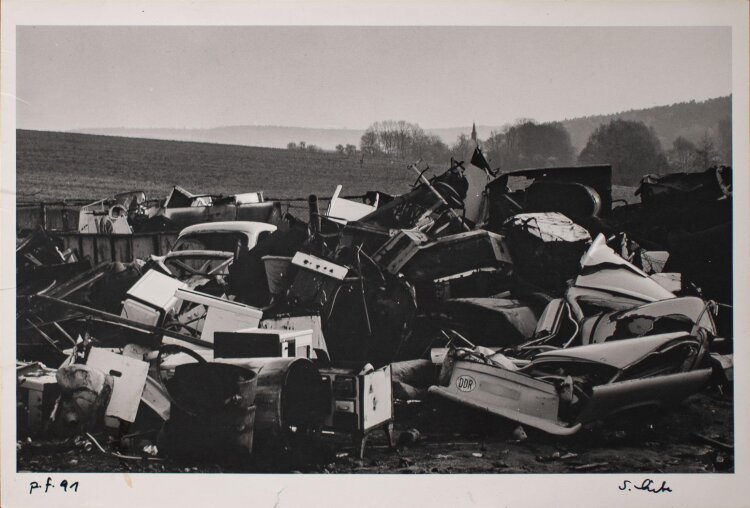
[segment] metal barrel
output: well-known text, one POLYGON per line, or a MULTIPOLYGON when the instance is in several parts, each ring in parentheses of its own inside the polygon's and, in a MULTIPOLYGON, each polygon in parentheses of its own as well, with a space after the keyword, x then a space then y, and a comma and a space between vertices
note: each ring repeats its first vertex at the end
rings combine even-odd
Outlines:
POLYGON ((256 411, 255 402, 258 379, 256 373, 251 370, 237 366, 215 363, 191 363, 178 366, 173 377, 166 383, 172 402, 170 419, 165 426, 169 454, 193 456, 223 456, 229 454, 245 456, 252 454, 256 411))
POLYGON ((265 269, 269 291, 273 295, 281 295, 290 283, 289 278, 289 269, 292 258, 287 256, 263 256, 262 259, 265 269))
POLYGON ((308 358, 280 357, 278 358, 259 358, 221 359, 220 362, 251 369, 257 373, 257 390, 255 398, 256 411, 255 432, 261 441, 268 443, 310 430, 318 427, 322 419, 326 402, 319 371, 308 358))

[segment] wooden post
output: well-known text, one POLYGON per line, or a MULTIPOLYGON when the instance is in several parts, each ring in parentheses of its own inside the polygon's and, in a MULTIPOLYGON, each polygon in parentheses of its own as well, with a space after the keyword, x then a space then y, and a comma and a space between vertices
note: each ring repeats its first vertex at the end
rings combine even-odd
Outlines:
POLYGON ((62 223, 62 227, 63 231, 67 231, 69 230, 68 217, 68 210, 65 204, 64 203, 61 211, 62 223))
POLYGON ((310 231, 313 236, 315 236, 320 233, 321 227, 321 220, 317 195, 311 194, 308 199, 309 211, 309 217, 310 231))
POLYGON ((46 205, 43 201, 40 205, 40 210, 41 214, 40 221, 42 228, 46 230, 47 228, 47 210, 46 205))

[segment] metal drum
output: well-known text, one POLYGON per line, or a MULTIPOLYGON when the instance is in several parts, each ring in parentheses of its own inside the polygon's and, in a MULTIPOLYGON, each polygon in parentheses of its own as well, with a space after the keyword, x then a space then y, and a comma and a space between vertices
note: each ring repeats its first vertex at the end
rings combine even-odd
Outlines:
POLYGON ((263 256, 262 259, 265 269, 269 291, 272 296, 277 296, 282 295, 289 285, 289 269, 292 258, 285 256, 263 256))
POLYGON ((172 455, 224 456, 228 454, 248 456, 252 453, 256 408, 253 404, 256 396, 257 377, 254 371, 237 366, 215 363, 190 363, 176 367, 174 376, 165 384, 172 399, 170 420, 165 425, 168 453, 172 455))
POLYGON ((323 390, 319 371, 310 360, 303 358, 258 358, 226 359, 216 360, 219 362, 251 369, 257 373, 255 433, 263 444, 280 443, 295 435, 301 435, 320 426, 326 405, 330 405, 330 393, 327 399, 323 390))

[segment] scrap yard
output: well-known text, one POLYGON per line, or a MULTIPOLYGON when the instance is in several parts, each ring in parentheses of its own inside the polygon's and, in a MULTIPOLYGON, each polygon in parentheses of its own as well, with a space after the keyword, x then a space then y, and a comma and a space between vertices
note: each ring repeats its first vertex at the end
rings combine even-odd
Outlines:
MULTIPOLYGON (((374 189, 354 195, 341 185, 291 201, 268 197, 251 183, 239 193, 208 191, 174 182, 166 197, 128 188, 84 200, 17 205, 16 290, 17 465, 19 471, 135 472, 470 473, 734 472, 732 213, 732 169, 718 165, 690 173, 648 174, 626 195, 613 185, 612 166, 602 164, 494 171, 478 145, 461 161, 452 158, 437 170, 420 161, 401 167, 400 191, 374 189)), ((324 178, 315 188, 329 188, 324 178)))

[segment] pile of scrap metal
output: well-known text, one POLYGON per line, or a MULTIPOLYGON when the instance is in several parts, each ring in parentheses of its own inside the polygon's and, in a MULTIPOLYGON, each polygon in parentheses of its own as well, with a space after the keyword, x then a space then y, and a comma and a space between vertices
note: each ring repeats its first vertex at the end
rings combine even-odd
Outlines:
POLYGON ((19 423, 19 432, 64 435, 109 431, 115 438, 134 434, 149 435, 162 453, 174 456, 191 455, 225 457, 229 454, 249 456, 255 442, 261 450, 306 443, 323 431, 351 434, 360 441, 360 454, 371 431, 383 429, 389 437, 393 415, 390 366, 375 369, 366 363, 343 362, 332 366, 327 360, 326 346, 317 316, 270 313, 235 301, 191 289, 188 283, 151 268, 128 289, 118 315, 46 294, 36 294, 19 301, 19 341, 42 335, 58 354, 48 356, 47 364, 60 366, 54 370, 39 364, 19 363, 19 404, 26 419, 19 423), (20 327, 22 317, 29 325, 20 327))
MULTIPOLYGON (((454 160, 447 171, 429 179, 413 164, 418 177, 412 190, 396 197, 379 194, 365 204, 339 198, 340 186, 325 212, 310 195, 308 222, 293 218, 274 227, 259 228, 249 221, 184 229, 172 254, 122 268, 121 284, 105 304, 104 274, 91 272, 49 292, 18 298, 18 342, 50 344, 55 350, 45 363, 60 365, 56 371, 37 365, 19 365, 19 386, 43 392, 37 399, 19 391, 19 402, 30 406, 24 430, 38 430, 46 425, 57 433, 93 432, 103 427, 120 436, 150 430, 161 452, 175 455, 230 450, 246 456, 255 448, 301 446, 328 432, 352 434, 360 441, 360 455, 372 430, 384 430, 390 441, 395 397, 424 399, 428 393, 489 412, 553 434, 573 434, 584 424, 631 408, 678 401, 712 383, 731 388, 731 336, 722 336, 715 319, 732 301, 711 302, 678 277, 664 273, 662 249, 639 247, 640 268, 617 253, 632 253, 635 233, 612 228, 627 221, 613 212, 609 166, 534 170, 495 177, 476 152, 470 164, 454 160), (509 190, 509 175, 534 180, 525 190, 509 190), (42 388, 49 384, 57 387, 47 398, 42 388)), ((38 350, 28 349, 26 361, 39 361, 38 350)))
POLYGON ((627 234, 632 246, 623 252, 623 256, 633 256, 636 264, 640 262, 638 252, 642 249, 669 253, 663 271, 679 273, 687 280, 700 287, 702 294, 708 298, 726 302, 731 302, 733 285, 732 274, 732 167, 719 166, 710 168, 701 173, 676 173, 662 176, 650 175, 644 177, 637 192, 641 198, 641 203, 617 208, 612 212, 611 221, 619 231, 627 234))
POLYGON ((132 191, 123 193, 82 206, 79 212, 78 232, 86 234, 130 234, 134 232, 134 226, 139 225, 157 215, 158 205, 155 201, 147 201, 144 191, 132 191))
POLYGON ((59 238, 40 227, 26 236, 17 239, 16 250, 17 292, 20 295, 42 292, 61 282, 70 278, 90 268, 90 261, 86 259, 79 259, 77 253, 69 249, 64 249, 63 243, 59 238))
POLYGON ((603 236, 598 236, 582 260, 582 270, 562 298, 552 300, 545 309, 528 341, 508 348, 492 349, 475 346, 457 332, 443 363, 439 383, 429 391, 447 398, 482 409, 552 434, 565 435, 576 433, 584 423, 605 418, 634 408, 673 404, 702 389, 712 380, 719 386, 729 386, 732 380, 731 355, 721 354, 728 347, 723 338, 718 337, 714 317, 716 304, 694 296, 677 297, 606 246, 603 236))
POLYGON ((193 194, 179 186, 174 186, 156 214, 162 216, 178 229, 195 224, 208 222, 241 220, 279 224, 282 219, 281 207, 279 201, 266 201, 262 191, 244 193, 231 195, 211 194, 193 194))

